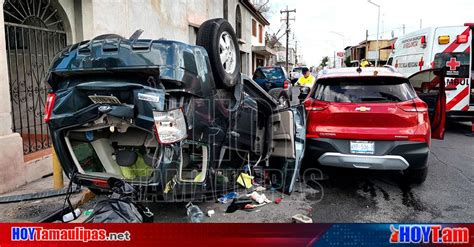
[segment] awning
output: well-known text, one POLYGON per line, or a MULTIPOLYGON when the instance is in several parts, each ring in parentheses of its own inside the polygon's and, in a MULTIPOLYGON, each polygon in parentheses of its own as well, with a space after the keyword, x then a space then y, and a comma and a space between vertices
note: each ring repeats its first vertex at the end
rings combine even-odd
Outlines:
POLYGON ((252 52, 259 55, 264 56, 271 56, 276 55, 276 51, 266 46, 252 46, 252 52))

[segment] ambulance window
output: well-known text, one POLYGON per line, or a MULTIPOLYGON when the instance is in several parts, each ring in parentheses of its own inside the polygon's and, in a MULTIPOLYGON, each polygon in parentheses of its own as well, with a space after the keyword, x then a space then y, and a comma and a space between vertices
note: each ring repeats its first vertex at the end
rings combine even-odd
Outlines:
POLYGON ((387 63, 388 65, 392 65, 393 59, 394 58, 390 57, 387 63))
POLYGON ((439 91, 439 86, 442 81, 443 81, 442 78, 434 74, 435 73, 431 70, 426 70, 413 75, 409 79, 410 83, 413 87, 417 93, 419 95, 430 94, 437 95, 439 91))

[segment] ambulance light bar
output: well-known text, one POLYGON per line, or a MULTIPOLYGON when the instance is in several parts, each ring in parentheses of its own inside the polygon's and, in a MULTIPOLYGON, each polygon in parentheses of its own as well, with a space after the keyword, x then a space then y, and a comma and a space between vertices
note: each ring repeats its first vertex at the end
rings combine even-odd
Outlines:
POLYGON ((459 44, 463 44, 468 42, 468 35, 461 34, 463 35, 458 35, 457 38, 457 43, 459 44))
POLYGON ((450 43, 450 36, 448 35, 441 35, 443 36, 439 36, 438 39, 438 43, 441 45, 445 45, 450 43))

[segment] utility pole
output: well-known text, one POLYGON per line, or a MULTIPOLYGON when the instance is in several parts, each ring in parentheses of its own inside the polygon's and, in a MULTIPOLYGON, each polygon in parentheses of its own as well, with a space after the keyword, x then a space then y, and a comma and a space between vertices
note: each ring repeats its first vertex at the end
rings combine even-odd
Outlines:
POLYGON ((298 64, 298 42, 296 39, 295 44, 295 64, 298 64))
POLYGON ((380 53, 379 40, 380 22, 380 14, 381 6, 373 2, 371 1, 373 0, 368 0, 369 3, 377 7, 378 9, 377 29, 377 40, 376 38, 377 53, 376 57, 375 66, 376 68, 378 65, 378 64, 380 53))
POLYGON ((290 31, 289 22, 295 20, 295 18, 290 18, 290 13, 296 13, 296 9, 289 10, 287 5, 286 10, 281 10, 280 13, 282 14, 286 14, 286 16, 284 20, 286 21, 286 61, 285 66, 287 73, 289 70, 289 37, 290 31))

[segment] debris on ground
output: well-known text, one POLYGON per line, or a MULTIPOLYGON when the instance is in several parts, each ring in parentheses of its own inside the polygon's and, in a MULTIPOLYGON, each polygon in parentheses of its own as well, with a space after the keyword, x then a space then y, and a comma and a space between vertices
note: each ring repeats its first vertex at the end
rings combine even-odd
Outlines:
POLYGON ((238 193, 234 192, 231 192, 219 198, 218 199, 219 202, 223 204, 225 204, 238 197, 239 196, 238 193))
POLYGON ((260 194, 257 192, 253 192, 253 193, 246 195, 249 197, 253 200, 259 204, 268 203, 272 202, 264 195, 266 194, 260 194))
POLYGON ((250 174, 245 173, 241 173, 238 177, 237 179, 237 183, 244 187, 244 188, 249 189, 253 186, 252 181, 254 177, 249 175, 250 174))
POLYGON ((245 206, 248 204, 252 204, 253 201, 249 198, 237 198, 235 199, 234 199, 227 209, 226 212, 227 213, 233 213, 239 210, 245 209, 245 206))
POLYGON ((297 214, 292 217, 292 222, 295 223, 313 223, 312 219, 311 218, 301 214, 297 214))
POLYGON ((259 192, 267 191, 266 190, 266 188, 262 186, 257 186, 254 190, 254 191, 259 192))
POLYGON ((81 216, 81 210, 78 208, 77 208, 72 212, 70 212, 64 215, 63 214, 62 221, 65 223, 70 222, 80 217, 78 216, 81 216))
POLYGON ((275 199, 274 203, 277 204, 278 204, 284 199, 282 198, 278 198, 276 199, 275 199))
POLYGON ((195 223, 199 223, 203 221, 204 215, 204 214, 200 208, 196 205, 192 204, 192 202, 189 202, 186 206, 188 218, 190 222, 195 223))
POLYGON ((208 210, 207 214, 208 216, 209 217, 213 217, 211 216, 215 214, 215 210, 208 210))

